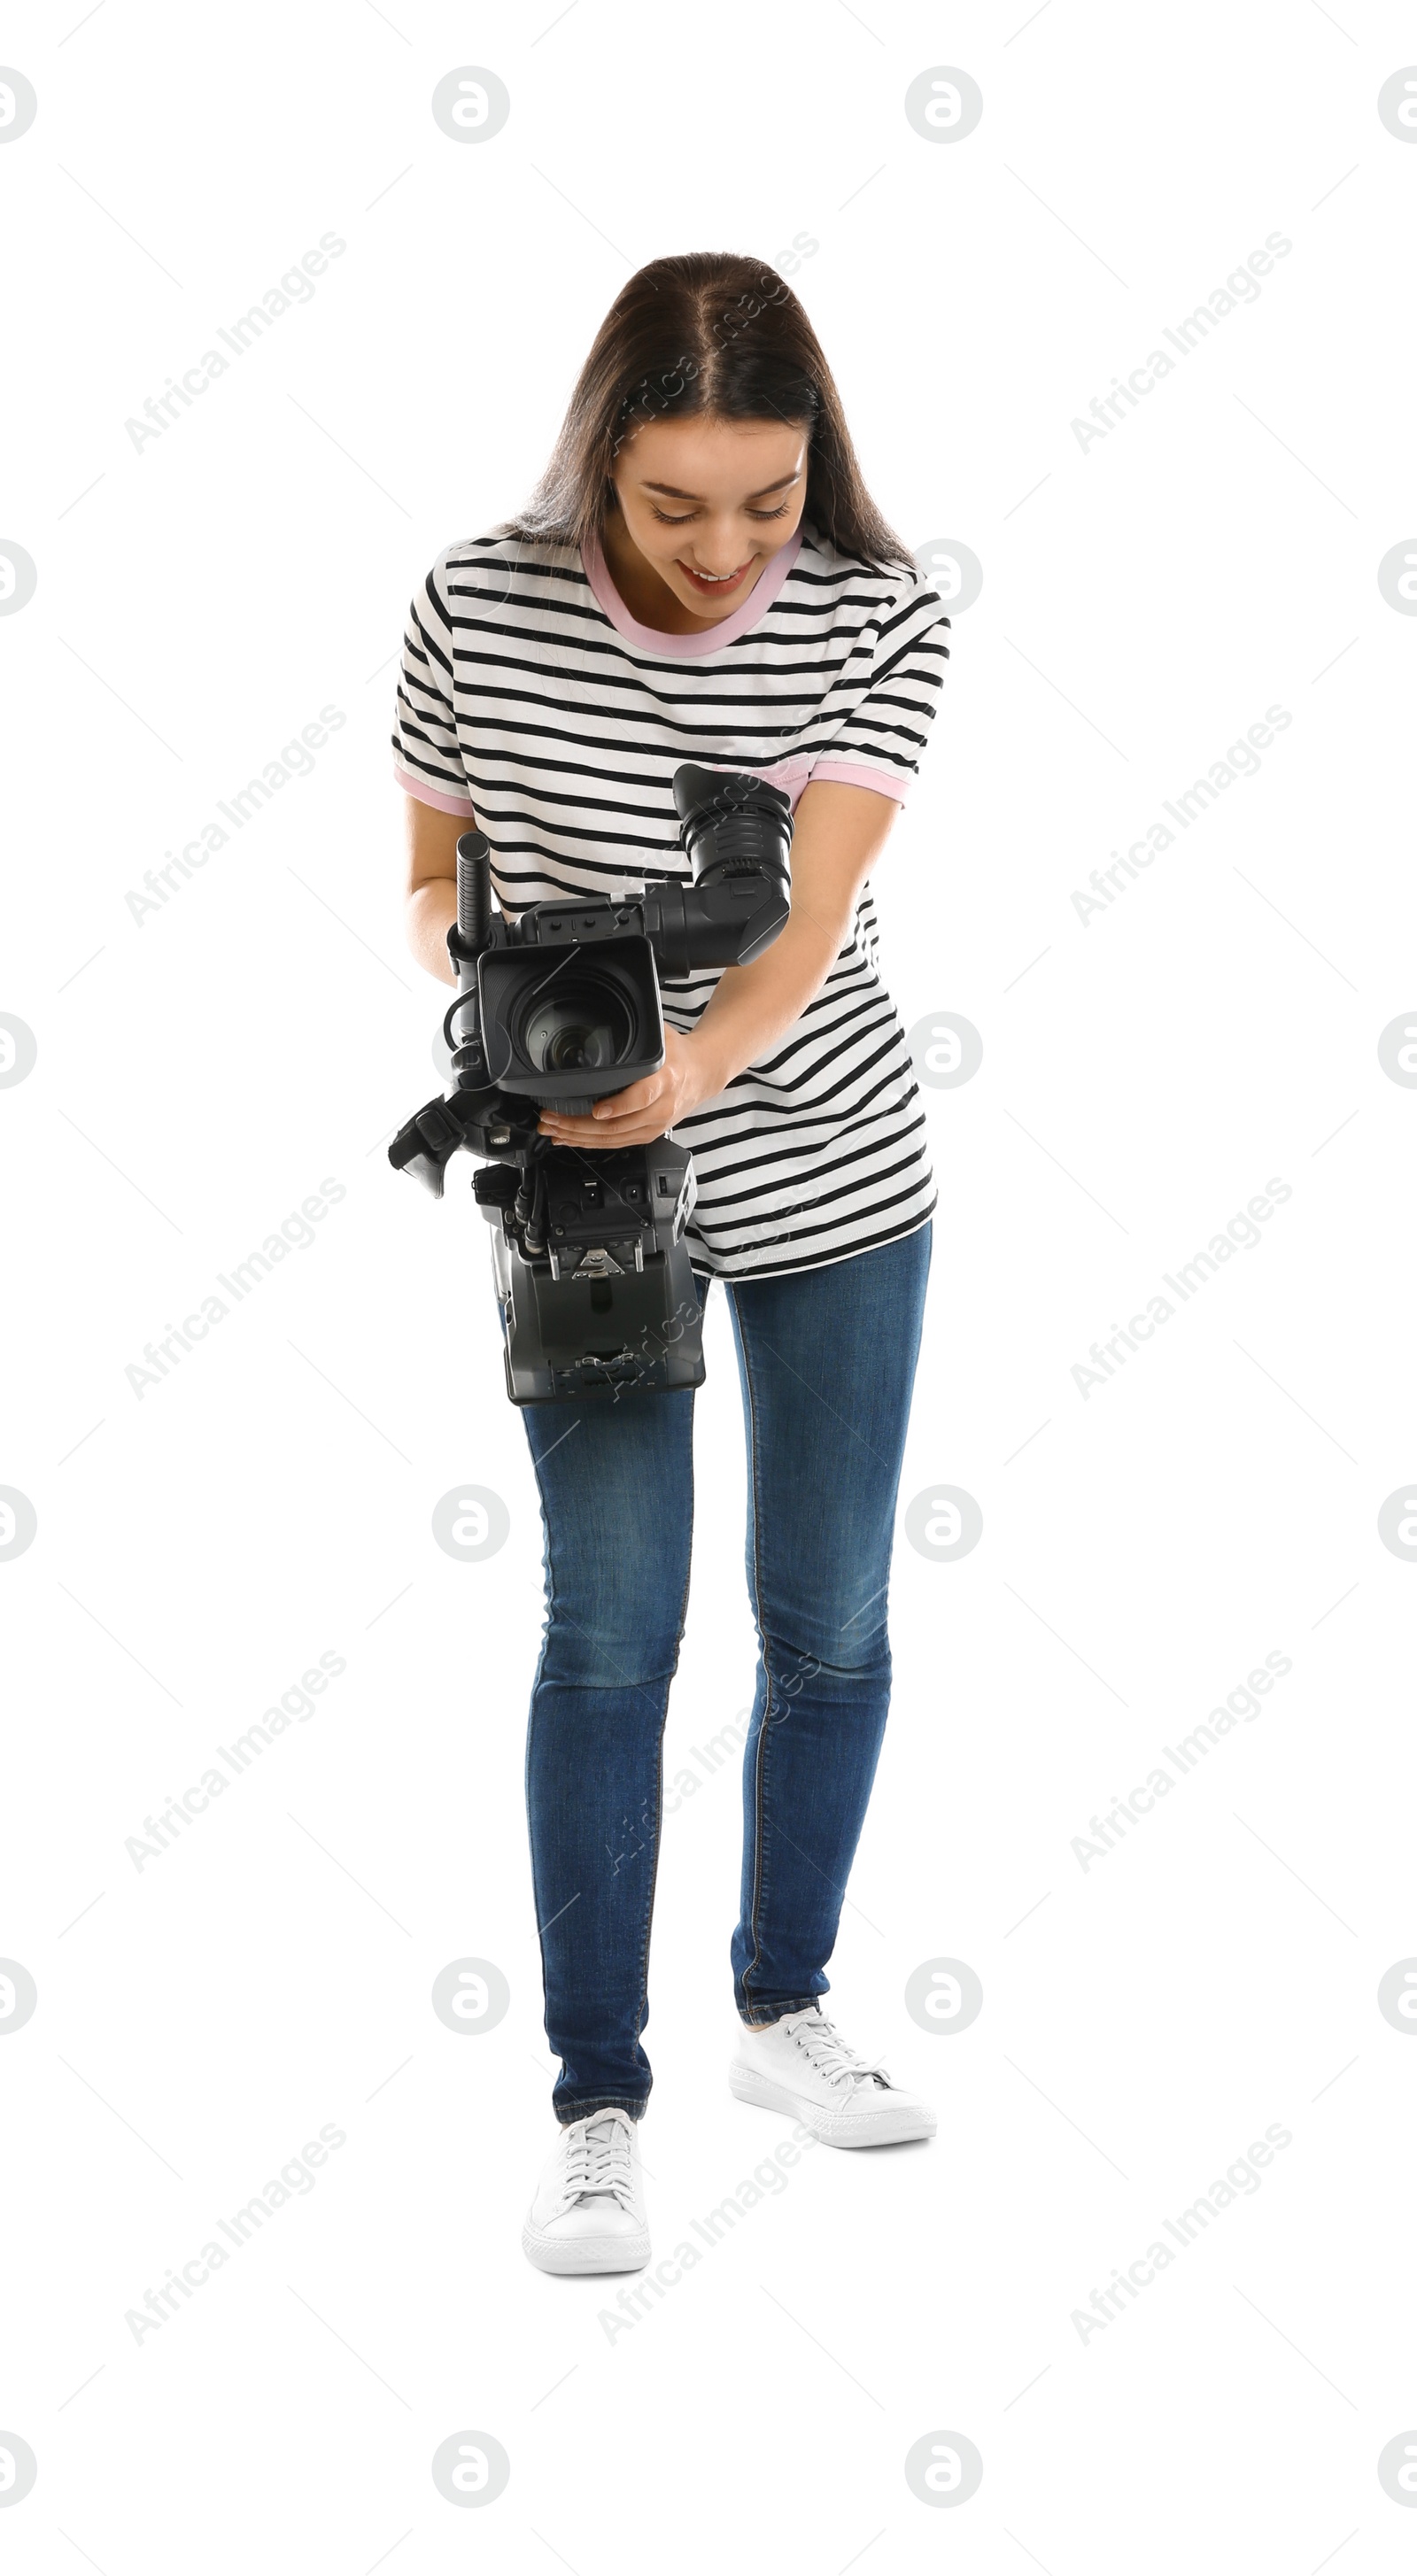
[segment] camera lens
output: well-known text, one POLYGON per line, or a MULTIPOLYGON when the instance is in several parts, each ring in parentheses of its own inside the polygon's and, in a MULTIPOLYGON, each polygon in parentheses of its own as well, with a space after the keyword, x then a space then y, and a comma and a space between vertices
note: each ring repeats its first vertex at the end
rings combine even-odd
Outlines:
POLYGON ((600 1067, 607 1059, 604 1051, 606 1031, 586 1027, 568 1027, 556 1031, 544 1047, 541 1070, 556 1071, 600 1067))
POLYGON ((629 1016, 621 997, 611 989, 582 982, 561 984, 535 1000, 525 1019, 521 1044, 531 1065, 540 1072, 599 1071, 611 1068, 626 1055, 631 1039, 629 1016))

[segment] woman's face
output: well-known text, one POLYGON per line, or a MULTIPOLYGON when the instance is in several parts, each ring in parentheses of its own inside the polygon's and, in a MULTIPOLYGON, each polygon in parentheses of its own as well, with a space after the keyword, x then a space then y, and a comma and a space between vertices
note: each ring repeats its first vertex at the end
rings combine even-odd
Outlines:
POLYGON ((806 428, 777 421, 722 421, 701 417, 643 424, 621 450, 612 474, 622 516, 607 523, 604 548, 614 571, 622 533, 678 601, 701 621, 725 617, 742 603, 767 563, 797 530, 805 503, 809 439, 806 428))

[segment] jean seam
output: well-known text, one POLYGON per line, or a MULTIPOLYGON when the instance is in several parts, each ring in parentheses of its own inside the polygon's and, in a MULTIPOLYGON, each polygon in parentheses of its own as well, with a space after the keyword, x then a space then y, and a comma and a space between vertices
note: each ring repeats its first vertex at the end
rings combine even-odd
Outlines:
POLYGON ((748 2015, 740 2013, 740 2017, 749 2028, 765 2028, 775 2026, 776 2022, 790 2014, 811 2008, 819 1999, 815 1996, 807 1996, 785 2002, 772 2011, 768 2020, 764 2022, 752 2022, 748 2015))
POLYGON ((766 1687, 765 1701, 754 1765, 754 1874, 749 1924, 754 1954, 744 1969, 742 1982, 745 1999, 749 1998, 749 1980, 760 1960, 759 1926, 764 1870, 764 1824, 766 1752, 772 1704, 772 1677, 768 1637, 762 1613, 760 1553, 761 1514, 759 1505, 757 1407, 746 1319, 732 1288, 726 1283, 739 1326, 749 1418, 749 1482, 753 1529, 753 1609, 759 1637, 766 1687))
MULTIPOLYGON (((527 1817, 533 1900, 542 1973, 543 2007, 542 2027, 545 2032, 549 2005, 545 1945, 542 1936, 540 1892, 537 1883, 535 1838, 531 1830, 531 1787, 532 1753, 539 1689, 542 1678, 554 1611, 556 1581, 551 1532, 551 1519, 541 1478, 541 1463, 533 1451, 533 1464, 544 1531, 544 1553, 547 1588, 543 1633, 532 1686, 524 1759, 523 1801, 527 1817)), ((561 2075, 565 2074, 565 2059, 560 2059, 561 2075)))
POLYGON ((664 1703, 656 1745, 656 1809, 652 1871, 645 1916, 640 1965, 640 1995, 633 2038, 638 2048, 648 2008, 648 1963, 662 1836, 663 1792, 663 1739, 667 1721, 669 1699, 680 1658, 685 1617, 692 1575, 692 1548, 695 1508, 693 1433, 695 1389, 689 1388, 689 1528, 685 1579, 676 1625, 675 1660, 666 1681, 664 1703))
POLYGON ((561 2126, 570 2126, 577 2120, 592 2116, 599 2110, 614 2108, 623 2109, 633 2117, 643 2111, 648 2096, 623 2096, 603 2094, 583 2097, 577 2096, 565 2097, 555 2113, 561 2126), (562 2114, 567 2105, 571 2105, 569 2118, 563 2118, 562 2114))

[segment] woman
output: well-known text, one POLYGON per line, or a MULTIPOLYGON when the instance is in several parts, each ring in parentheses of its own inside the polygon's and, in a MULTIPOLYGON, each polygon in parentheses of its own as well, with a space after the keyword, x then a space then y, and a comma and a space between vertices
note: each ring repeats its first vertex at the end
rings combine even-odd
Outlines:
MULTIPOLYGON (((494 888, 506 913, 568 895, 620 896, 688 874, 670 782, 683 761, 750 771, 787 791, 795 814, 790 922, 752 965, 663 978, 664 1065, 580 1115, 545 1112, 540 1132, 588 1155, 672 1133, 692 1150, 699 1193, 686 1233, 701 1298, 723 1277, 739 1365, 750 1473, 746 1573, 760 1641, 756 1698, 745 1746, 742 1912, 730 1947, 740 2034, 729 2083, 740 2100, 793 2113, 820 2140, 846 2148, 932 2135, 936 2116, 848 2046, 819 2007, 887 1714, 891 1669, 885 1609, 896 1499, 928 1278, 936 1197, 920 1104, 899 1020, 876 972, 876 921, 866 881, 919 764, 947 654, 948 618, 865 491, 828 364, 800 303, 778 274, 738 255, 692 254, 651 262, 617 296, 586 360, 549 467, 524 514, 441 554, 409 613, 393 746, 408 809, 408 942, 427 970, 449 983, 457 837, 475 824, 490 836, 494 888)), ((530 2261, 555 2273, 640 2269, 651 2256, 636 2139, 652 2079, 641 2039, 662 1806, 661 1742, 691 1570, 693 1391, 635 1392, 523 1408, 544 1520, 547 1621, 531 1699, 525 1785, 559 2136, 522 2232, 530 2261)))

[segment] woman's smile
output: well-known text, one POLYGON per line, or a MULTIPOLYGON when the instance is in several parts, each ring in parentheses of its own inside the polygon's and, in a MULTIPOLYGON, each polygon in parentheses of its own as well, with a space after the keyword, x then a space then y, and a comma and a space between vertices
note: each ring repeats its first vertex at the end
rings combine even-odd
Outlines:
POLYGON ((701 572, 695 567, 678 558, 678 566, 697 587, 707 592, 725 593, 739 586, 751 566, 753 558, 724 577, 711 576, 701 572))

